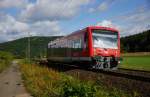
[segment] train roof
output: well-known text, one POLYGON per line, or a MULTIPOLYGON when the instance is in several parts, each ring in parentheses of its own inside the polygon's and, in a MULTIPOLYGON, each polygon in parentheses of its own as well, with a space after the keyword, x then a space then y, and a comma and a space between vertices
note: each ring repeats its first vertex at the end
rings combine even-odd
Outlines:
POLYGON ((111 30, 111 31, 120 32, 118 30, 112 27, 108 27, 100 26, 89 26, 86 28, 95 29, 100 29, 111 30))
POLYGON ((111 27, 97 26, 88 26, 88 27, 75 31, 66 36, 63 37, 65 37, 77 34, 84 30, 89 29, 99 29, 110 30, 116 32, 120 32, 116 29, 111 27))
POLYGON ((68 35, 60 38, 58 38, 54 40, 49 42, 49 44, 54 44, 60 41, 61 40, 65 40, 66 37, 74 35, 79 33, 84 30, 89 29, 101 29, 115 31, 113 32, 118 32, 118 30, 114 28, 101 26, 88 26, 88 27, 75 31, 68 35))

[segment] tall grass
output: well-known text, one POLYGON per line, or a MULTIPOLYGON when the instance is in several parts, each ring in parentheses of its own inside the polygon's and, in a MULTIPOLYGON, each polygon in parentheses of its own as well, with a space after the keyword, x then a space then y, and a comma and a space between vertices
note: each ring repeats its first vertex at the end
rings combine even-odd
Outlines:
POLYGON ((22 64, 20 68, 22 73, 25 85, 28 91, 35 97, 128 97, 130 96, 126 94, 115 89, 116 90, 111 91, 105 87, 94 84, 96 83, 90 82, 84 82, 76 79, 70 76, 58 72, 53 70, 46 67, 33 64, 22 64))
POLYGON ((13 59, 13 55, 7 52, 4 52, 0 51, 0 72, 1 72, 7 67, 8 67, 13 59))

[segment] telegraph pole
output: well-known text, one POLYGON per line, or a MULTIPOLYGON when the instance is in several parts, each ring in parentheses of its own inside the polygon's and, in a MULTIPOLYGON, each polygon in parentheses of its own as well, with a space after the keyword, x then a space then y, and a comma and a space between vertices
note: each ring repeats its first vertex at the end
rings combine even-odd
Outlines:
POLYGON ((31 57, 30 54, 30 32, 28 32, 28 60, 30 65, 31 58, 30 60, 31 57))

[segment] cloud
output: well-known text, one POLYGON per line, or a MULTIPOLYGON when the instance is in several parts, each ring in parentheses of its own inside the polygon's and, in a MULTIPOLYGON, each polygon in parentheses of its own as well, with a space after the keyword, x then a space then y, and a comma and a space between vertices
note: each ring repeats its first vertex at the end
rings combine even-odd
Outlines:
POLYGON ((131 11, 127 13, 122 13, 124 14, 117 16, 109 18, 111 19, 100 21, 102 22, 97 23, 97 25, 101 26, 112 27, 118 29, 120 32, 120 34, 123 38, 123 36, 127 36, 139 33, 144 31, 150 29, 150 11, 148 6, 147 8, 147 4, 146 6, 142 6, 135 8, 137 9, 131 10, 131 11))
POLYGON ((112 27, 113 26, 111 21, 107 20, 103 20, 103 21, 96 24, 98 26, 112 27))
MULTIPOLYGON (((31 0, 0 0, 0 10, 1 10, 9 14, 0 13, 0 41, 4 41, 11 40, 27 36, 27 32, 30 32, 33 36, 37 35, 41 36, 45 36, 50 35, 50 36, 55 35, 62 35, 62 29, 59 24, 61 21, 61 24, 66 23, 61 20, 65 20, 72 19, 75 15, 79 14, 82 14, 82 11, 86 9, 91 12, 102 12, 108 10, 115 1, 116 4, 116 0, 104 0, 99 4, 95 4, 95 1, 90 2, 90 0, 37 0, 34 2, 28 2, 31 0), (11 8, 17 8, 18 12, 12 12, 15 10, 11 10, 11 8), (4 9, 9 9, 7 10, 2 10, 4 9)), ((113 18, 114 16, 110 18, 108 18, 102 21, 97 23, 97 25, 116 28, 117 30, 118 28, 122 36, 125 36, 138 33, 148 29, 150 29, 150 17, 149 4, 150 6, 149 0, 147 0, 147 2, 146 7, 141 6, 135 10, 130 9, 132 10, 130 12, 123 14, 119 16, 115 16, 115 18, 113 18)), ((84 16, 85 14, 81 15, 84 16)))
POLYGON ((37 2, 36 3, 32 3, 28 4, 28 5, 24 11, 22 11, 21 16, 20 15, 21 19, 21 20, 28 21, 36 21, 51 20, 49 21, 53 20, 56 20, 72 18, 79 10, 81 6, 89 3, 89 0, 79 0, 81 1, 75 0, 37 0, 37 2))
POLYGON ((99 11, 102 12, 108 10, 108 9, 112 4, 115 0, 104 0, 103 2, 99 4, 96 8, 89 8, 88 12, 89 10, 90 14, 91 12, 95 12, 99 11))
POLYGON ((0 0, 0 8, 9 8, 13 7, 17 8, 21 8, 25 7, 28 3, 28 0, 0 0))
POLYGON ((4 33, 15 32, 22 32, 26 31, 27 28, 28 30, 28 25, 26 23, 20 22, 15 20, 15 18, 9 15, 3 14, 1 12, 0 17, 0 33, 4 33))
POLYGON ((91 13, 96 11, 96 9, 94 8, 89 8, 88 12, 90 12, 91 13))
POLYGON ((97 23, 96 25, 99 26, 109 27, 114 28, 120 30, 120 26, 114 23, 111 22, 113 21, 108 20, 104 20, 102 21, 97 23))
POLYGON ((61 32, 61 28, 59 25, 60 20, 64 19, 68 19, 73 17, 75 15, 80 11, 81 6, 85 5, 89 3, 89 0, 80 0, 80 2, 76 0, 37 0, 36 2, 32 2, 32 3, 27 0, 1 0, 0 3, 0 8, 7 8, 9 9, 13 7, 20 9, 21 7, 21 13, 17 13, 15 17, 8 14, 2 13, 0 13, 0 29, 1 37, 0 35, 1 41, 1 42, 15 39, 28 36, 27 35, 27 32, 29 32, 34 36, 46 36, 50 35, 51 36, 60 35, 64 34, 61 32))
POLYGON ((28 29, 29 28, 28 24, 21 22, 15 20, 15 18, 9 15, 0 13, 0 35, 1 33, 0 38, 0 42, 8 41, 22 37, 25 37, 26 35, 26 33, 25 33, 28 29))
POLYGON ((137 13, 132 13, 132 16, 131 14, 126 16, 121 17, 123 16, 119 17, 121 18, 117 17, 116 18, 118 19, 112 20, 104 20, 100 22, 99 22, 95 25, 100 26, 109 27, 114 28, 118 30, 119 30, 120 34, 122 37, 125 36, 136 34, 144 31, 150 29, 150 19, 149 21, 150 16, 150 12, 144 12, 140 13, 136 12, 137 13))
POLYGON ((6 41, 13 40, 18 38, 25 37, 28 35, 27 32, 31 32, 29 33, 33 36, 51 36, 62 35, 62 33, 60 33, 61 29, 58 23, 58 21, 42 21, 31 23, 22 22, 17 20, 13 17, 9 15, 5 14, 2 14, 1 12, 0 17, 0 40, 1 42, 6 41))
POLYGON ((56 21, 38 21, 40 22, 36 22, 30 25, 29 33, 30 31, 33 35, 44 36, 48 36, 49 35, 50 36, 59 35, 63 34, 59 31, 61 31, 59 25, 58 27, 58 22, 56 21))
POLYGON ((150 26, 150 13, 149 9, 148 9, 144 7, 139 7, 141 8, 138 8, 135 10, 129 13, 125 14, 122 15, 115 18, 114 21, 118 21, 121 23, 118 23, 122 26, 122 30, 120 31, 122 31, 121 35, 124 36, 135 34, 139 33, 148 29, 150 29, 149 24, 150 26))

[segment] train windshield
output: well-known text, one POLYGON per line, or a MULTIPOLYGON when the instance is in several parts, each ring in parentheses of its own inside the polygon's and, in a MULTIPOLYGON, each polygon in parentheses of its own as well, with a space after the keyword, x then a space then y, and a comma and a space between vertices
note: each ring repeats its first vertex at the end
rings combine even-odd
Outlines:
POLYGON ((94 30, 92 31, 93 41, 93 47, 97 48, 97 47, 101 48, 105 48, 116 49, 118 48, 118 33, 107 30, 94 30))

